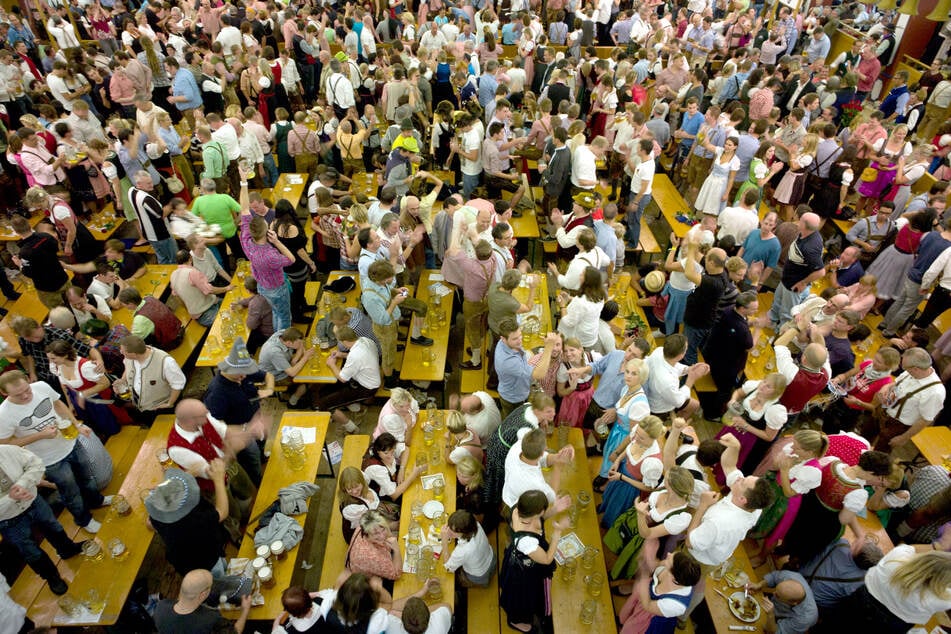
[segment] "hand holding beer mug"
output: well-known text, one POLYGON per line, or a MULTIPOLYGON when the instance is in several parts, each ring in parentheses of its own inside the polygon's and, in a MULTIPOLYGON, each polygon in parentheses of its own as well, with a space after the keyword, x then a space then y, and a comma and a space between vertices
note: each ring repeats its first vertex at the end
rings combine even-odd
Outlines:
POLYGON ((132 391, 130 386, 127 381, 120 379, 113 384, 115 395, 118 399, 129 401, 132 397, 132 391))
POLYGON ((59 418, 57 421, 57 427, 60 433, 65 439, 70 440, 77 438, 79 431, 70 419, 59 418))

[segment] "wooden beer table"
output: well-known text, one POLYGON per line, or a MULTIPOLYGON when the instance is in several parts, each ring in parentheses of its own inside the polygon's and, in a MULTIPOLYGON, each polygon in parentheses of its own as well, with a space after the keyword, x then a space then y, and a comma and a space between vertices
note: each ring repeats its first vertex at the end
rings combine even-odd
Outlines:
MULTIPOLYGON (((444 380, 449 335, 454 297, 454 293, 450 293, 438 300, 438 309, 443 311, 445 319, 441 324, 435 322, 432 314, 427 314, 425 330, 423 334, 433 339, 433 345, 426 347, 414 343, 408 337, 399 374, 401 380, 408 381, 423 381, 440 382, 444 380), (427 357, 431 352, 432 358, 427 357)), ((429 313, 433 312, 434 306, 429 287, 437 281, 431 279, 433 275, 437 275, 438 271, 426 270, 420 274, 415 297, 428 305, 429 313)), ((451 290, 451 286, 442 283, 451 290)))
POLYGON ((236 335, 241 337, 247 342, 249 333, 246 323, 246 309, 234 303, 249 296, 243 285, 244 278, 250 276, 248 260, 241 259, 239 263, 232 282, 235 288, 225 294, 223 298, 218 312, 206 338, 199 357, 196 363, 196 367, 213 367, 226 358, 232 346, 233 338, 225 336, 225 317, 230 316, 231 322, 235 324, 237 330, 236 335))
POLYGON ((269 190, 265 189, 261 191, 263 197, 271 199, 272 204, 281 199, 286 200, 291 203, 292 207, 296 208, 305 194, 305 190, 309 178, 309 174, 282 173, 279 176, 274 188, 269 190))
MULTIPOLYGON (((323 287, 310 331, 310 339, 307 343, 312 346, 317 347, 316 335, 317 323, 329 312, 330 304, 336 302, 340 296, 326 290, 327 285, 340 278, 346 276, 352 277, 356 284, 355 288, 342 296, 345 300, 343 306, 349 308, 361 308, 359 275, 357 271, 335 271, 329 274, 327 281, 323 287)), ((336 378, 326 365, 331 349, 321 350, 317 348, 317 353, 313 355, 293 381, 300 383, 326 383, 331 384, 336 382, 336 378)))

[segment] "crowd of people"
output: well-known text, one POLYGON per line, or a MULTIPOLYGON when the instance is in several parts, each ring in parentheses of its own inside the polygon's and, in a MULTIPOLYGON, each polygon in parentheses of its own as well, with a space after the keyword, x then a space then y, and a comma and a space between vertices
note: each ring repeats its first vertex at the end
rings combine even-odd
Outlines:
MULTIPOLYGON (((405 340, 428 348, 427 306, 409 293, 424 269, 438 269, 457 292, 464 342, 449 363, 487 375, 486 389, 449 398, 447 459, 456 467, 458 500, 441 533, 443 567, 457 575, 457 608, 470 588, 487 587, 498 570, 499 602, 510 628, 551 632, 554 555, 574 500, 559 493, 564 465, 587 463, 571 446, 547 451, 555 421, 583 429, 587 459, 599 462, 594 482, 612 591, 629 596, 617 618, 623 634, 672 632, 703 601, 706 578, 745 546, 769 572, 756 584, 769 632, 830 631, 862 625, 875 632, 904 632, 951 607, 951 490, 945 465, 905 468, 915 434, 943 423, 951 332, 932 342, 928 327, 951 306, 951 218, 946 211, 951 145, 951 69, 943 65, 948 46, 916 81, 900 69, 885 83, 898 46, 891 13, 859 2, 803 9, 749 2, 626 2, 437 0, 349 3, 96 0, 0 13, 0 174, 15 240, 7 259, 25 283, 16 288, 3 268, 0 289, 10 301, 30 292, 50 311, 48 320, 8 316, 21 353, 0 377, 0 534, 57 596, 69 588, 36 536, 42 534, 63 560, 76 556, 101 527, 110 472, 104 443, 124 425, 173 414, 164 480, 144 498, 150 522, 181 582, 180 595, 160 601, 151 615, 159 632, 245 630, 251 602, 244 596, 238 621, 225 625, 212 588, 225 574, 225 548, 241 541, 263 469, 270 423, 260 404, 285 385, 287 407, 328 411, 341 435, 361 431, 352 415, 389 389, 361 468, 343 468, 337 482, 348 562, 332 589, 286 588, 274 632, 446 633, 466 615, 424 600, 430 587, 394 602, 392 583, 403 574, 399 499, 422 473, 405 459, 421 406, 413 386, 400 380, 397 352, 405 340), (211 326, 227 293, 241 283, 248 338, 235 341, 201 398, 182 398, 189 378, 174 356, 186 330, 172 306, 134 287, 152 263, 175 265, 168 288, 196 324, 211 326), (660 172, 668 173, 688 202, 677 221, 692 226, 658 262, 639 268, 642 225, 660 172), (318 320, 306 296, 307 280, 338 270, 353 272, 324 290, 344 294, 359 285, 358 307, 328 306, 318 320), (336 384, 316 390, 296 382, 320 341, 336 384), (533 239, 516 239, 514 226, 530 209, 556 255, 540 267, 533 239), (557 322, 536 350, 527 348, 522 327, 549 301, 557 322), (614 323, 630 291, 646 311, 647 329, 626 333, 614 323), (124 239, 97 240, 86 224, 113 213, 125 220, 124 239), (281 174, 306 178, 300 210, 273 189, 281 174), (858 519, 876 513, 896 546, 885 554, 858 519), (51 502, 64 506, 82 532, 71 540, 53 513, 51 502), (745 376, 759 354, 772 355, 761 380, 745 376), (856 362, 875 324, 884 343, 856 362), (832 56, 839 28, 847 28, 855 44, 832 56), (852 220, 853 228, 838 238, 832 220, 852 220), (926 192, 914 185, 928 174, 936 183, 926 192)), ((25 610, 2 595, 0 618, 12 631, 31 631, 25 610)))

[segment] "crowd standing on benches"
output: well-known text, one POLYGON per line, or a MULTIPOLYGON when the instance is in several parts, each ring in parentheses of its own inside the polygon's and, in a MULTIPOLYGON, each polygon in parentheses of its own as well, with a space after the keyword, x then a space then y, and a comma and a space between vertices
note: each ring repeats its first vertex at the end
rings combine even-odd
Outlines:
MULTIPOLYGON (((359 280, 359 307, 334 308, 315 325, 331 346, 332 388, 288 390, 290 407, 329 411, 342 434, 359 431, 349 414, 391 388, 362 469, 343 469, 338 483, 350 566, 333 590, 286 589, 274 631, 448 632, 454 618, 447 605, 427 606, 419 594, 393 602, 391 582, 403 572, 396 534, 399 496, 420 474, 403 460, 420 408, 397 367, 401 320, 413 345, 435 345, 422 331, 427 307, 409 292, 423 269, 438 269, 459 294, 467 349, 459 367, 489 377, 485 389, 453 398, 448 425, 460 499, 442 534, 445 565, 465 588, 489 585, 500 558, 500 602, 511 628, 551 632, 553 556, 571 500, 557 494, 562 465, 584 460, 570 447, 548 454, 545 430, 561 420, 583 429, 588 455, 604 457, 595 483, 616 592, 631 595, 618 616, 624 634, 669 632, 702 601, 705 578, 749 538, 758 543, 757 563, 777 566, 752 588, 766 590, 767 631, 799 632, 865 624, 875 632, 902 632, 951 607, 950 485, 945 464, 908 474, 896 459, 920 430, 945 419, 951 331, 932 343, 927 328, 951 306, 951 220, 946 211, 951 136, 948 40, 916 83, 898 69, 884 94, 871 94, 896 53, 895 13, 855 2, 796 12, 760 2, 483 2, 229 2, 98 1, 0 13, 1 182, 16 236, 9 261, 29 284, 16 290, 3 268, 0 289, 10 301, 30 292, 49 312, 48 322, 11 313, 20 366, 0 375, 0 534, 57 595, 68 588, 34 534, 36 528, 64 560, 80 553, 36 487, 54 486, 84 539, 100 530, 103 443, 123 425, 174 413, 165 479, 145 503, 182 583, 179 598, 161 601, 153 614, 160 632, 217 632, 224 618, 206 604, 229 540, 239 540, 261 478, 268 425, 259 402, 296 380, 314 354, 305 337, 315 309, 306 299, 307 279, 343 268, 359 280), (248 259, 247 340, 236 340, 201 400, 180 398, 187 379, 175 353, 186 337, 181 318, 165 302, 134 287, 150 266, 141 255, 175 266, 169 287, 202 328, 213 323, 239 260, 248 259), (619 346, 617 276, 642 251, 641 226, 663 169, 687 196, 677 221, 695 225, 633 286, 658 342, 630 336, 619 346), (547 297, 539 297, 532 239, 516 239, 514 225, 533 207, 544 240, 554 241, 547 297), (550 299, 559 321, 536 351, 524 346, 522 318, 550 299), (104 209, 128 221, 132 239, 98 242, 85 223, 104 209), (747 381, 748 351, 771 330, 776 370, 747 381), (306 227, 275 185, 281 173, 304 173, 306 227), (856 518, 877 512, 898 546, 883 556, 856 518), (857 365, 851 345, 870 336, 865 320, 878 313, 886 343, 857 365), (847 25, 856 44, 833 59, 830 38, 847 25), (501 558, 485 535, 502 522, 510 524, 501 558), (828 220, 857 220, 836 246, 828 220), (699 438, 700 417, 714 422, 713 438, 699 438), (927 192, 913 187, 928 172, 938 180, 927 192), (217 226, 218 238, 203 237, 201 223, 217 226), (771 309, 760 319, 759 302, 771 293, 771 309), (696 391, 708 374, 715 391, 696 391), (525 304, 512 292, 528 286, 525 304)), ((22 609, 4 600, 0 618, 27 632, 22 609)), ((233 630, 245 629, 248 600, 233 630)))

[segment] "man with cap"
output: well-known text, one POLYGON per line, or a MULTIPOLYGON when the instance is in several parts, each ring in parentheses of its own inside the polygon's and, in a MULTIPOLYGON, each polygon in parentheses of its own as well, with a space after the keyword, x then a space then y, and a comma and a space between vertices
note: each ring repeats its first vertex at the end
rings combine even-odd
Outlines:
POLYGON ((30 450, 14 445, 0 445, 0 533, 5 543, 15 547, 30 568, 49 583, 50 590, 57 595, 65 594, 67 586, 50 557, 40 547, 33 535, 34 528, 39 528, 62 559, 70 559, 81 552, 81 545, 72 541, 54 515, 45 499, 37 495, 37 484, 43 479, 45 467, 42 460, 30 450))
MULTIPOLYGON (((250 425, 259 414, 261 400, 273 395, 275 383, 274 376, 267 372, 262 371, 247 351, 243 338, 237 337, 226 358, 218 364, 218 373, 210 382, 203 398, 204 403, 211 415, 220 420, 225 420, 234 425, 250 425), (263 383, 262 388, 256 386, 263 383)), ((262 474, 263 441, 267 430, 262 429, 257 434, 259 447, 251 444, 237 456, 251 479, 256 485, 260 483, 262 474)))
MULTIPOLYGON (((419 150, 419 144, 414 137, 403 141, 401 145, 390 152, 384 171, 387 185, 392 186, 398 196, 406 195, 414 178, 413 169, 413 163, 420 163, 419 150)), ((425 176, 426 172, 420 172, 419 175, 425 176)))
POLYGON ((231 625, 217 609, 209 607, 206 603, 212 590, 213 576, 208 570, 197 569, 191 571, 183 578, 177 601, 166 599, 157 604, 154 615, 154 620, 159 634, 175 634, 186 631, 192 634, 211 634, 233 630, 238 634, 243 634, 251 604, 250 592, 242 597, 240 617, 231 625))
POLYGON ((223 576, 226 569, 224 556, 228 535, 221 525, 229 515, 229 504, 225 480, 225 462, 219 458, 209 462, 207 473, 214 486, 213 502, 204 497, 194 476, 177 468, 170 468, 165 471, 164 480, 149 492, 143 503, 148 513, 148 523, 162 539, 165 545, 166 557, 178 573, 184 576, 194 569, 208 569, 215 578, 223 576))
POLYGON ((389 127, 382 141, 381 145, 384 150, 388 152, 400 147, 406 142, 412 139, 416 140, 417 144, 421 146, 421 137, 419 133, 413 125, 411 117, 402 118, 398 127, 394 125, 389 127))
POLYGON ((566 215, 557 209, 552 210, 551 217, 551 222, 555 230, 555 237, 558 242, 560 258, 571 259, 577 252, 577 238, 583 227, 587 227, 593 230, 593 220, 591 216, 592 209, 596 206, 596 200, 593 193, 584 191, 573 195, 574 204, 571 213, 566 215))

